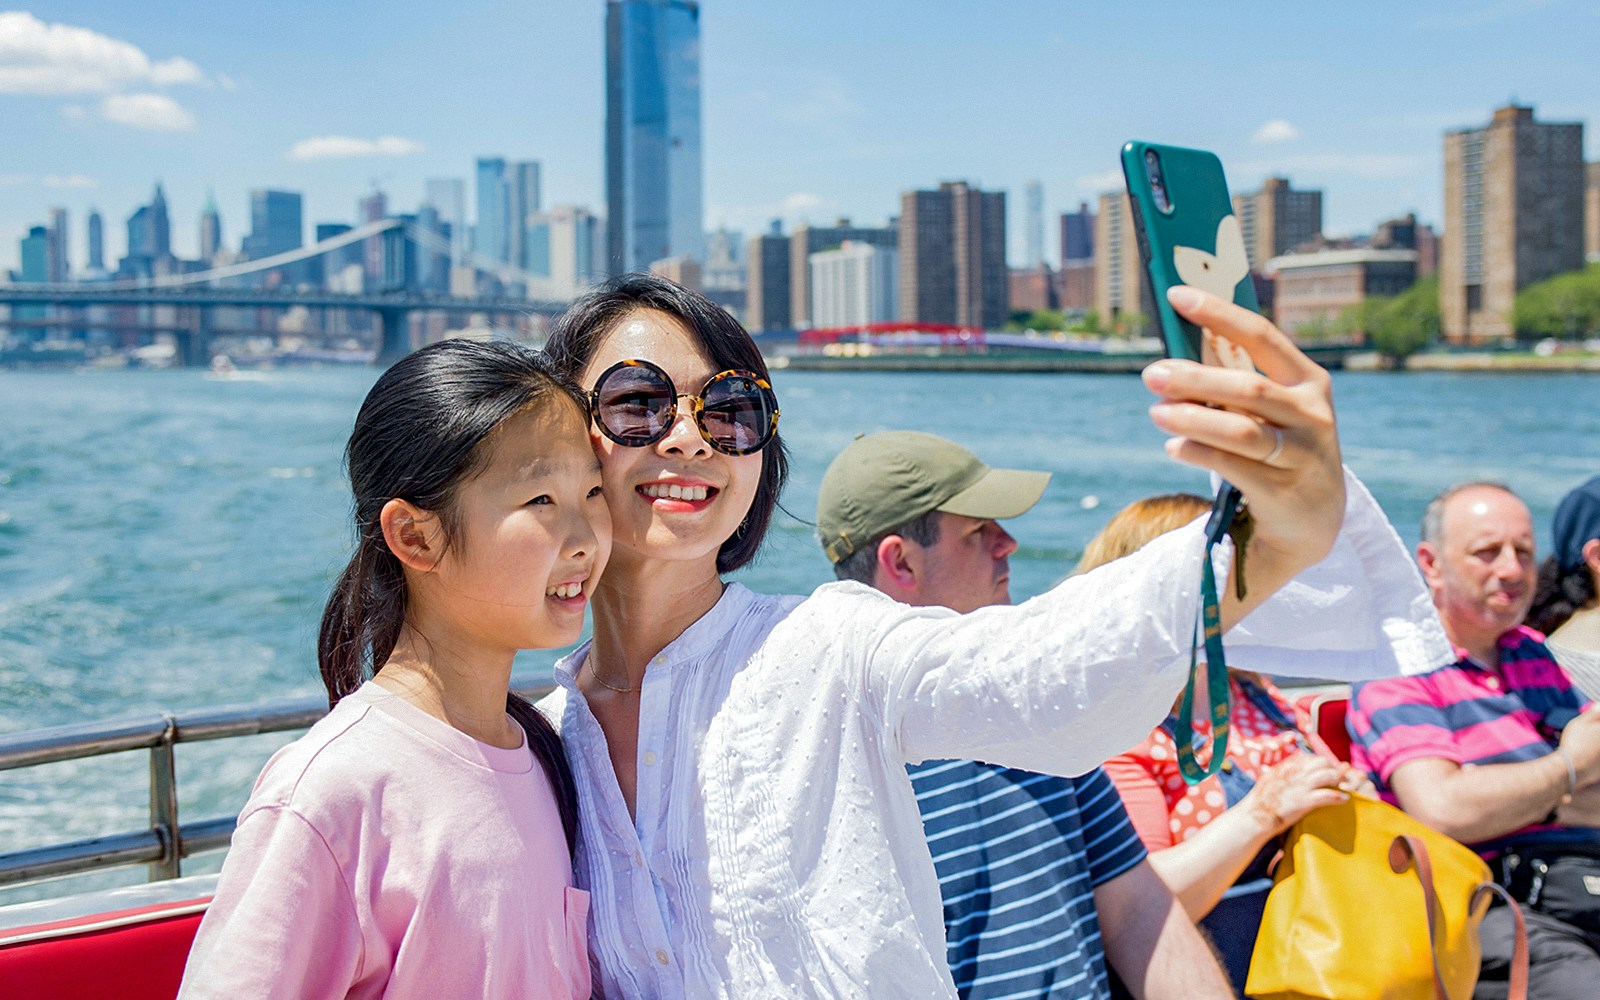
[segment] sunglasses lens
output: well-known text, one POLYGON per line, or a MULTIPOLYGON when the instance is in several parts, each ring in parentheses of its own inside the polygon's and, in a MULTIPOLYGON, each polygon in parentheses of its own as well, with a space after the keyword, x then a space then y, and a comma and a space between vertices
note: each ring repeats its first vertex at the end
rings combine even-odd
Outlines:
POLYGON ((716 379, 706 387, 703 400, 702 419, 708 438, 721 450, 734 454, 744 454, 760 449, 772 435, 775 403, 772 393, 750 377, 736 373, 716 379))
POLYGON ((596 387, 596 419, 613 439, 628 445, 644 445, 659 439, 667 431, 673 409, 674 395, 670 383, 656 371, 642 366, 626 366, 612 370, 596 387))

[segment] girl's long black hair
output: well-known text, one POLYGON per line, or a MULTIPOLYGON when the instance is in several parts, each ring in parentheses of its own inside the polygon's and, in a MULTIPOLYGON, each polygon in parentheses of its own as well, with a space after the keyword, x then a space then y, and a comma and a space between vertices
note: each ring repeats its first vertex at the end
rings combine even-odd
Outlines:
MULTIPOLYGON (((556 324, 544 349, 561 375, 576 382, 604 339, 626 316, 643 308, 670 314, 684 324, 718 370, 735 369, 751 371, 771 381, 765 359, 752 337, 729 313, 703 295, 667 279, 652 274, 632 273, 614 277, 574 303, 556 324)), ((762 450, 762 467, 755 496, 743 524, 718 549, 717 571, 724 574, 749 564, 756 556, 769 526, 788 474, 788 452, 780 434, 776 434, 762 450)))
MULTIPOLYGON (((392 653, 405 622, 408 598, 402 566, 385 542, 379 518, 386 502, 397 497, 439 515, 448 546, 461 527, 455 501, 458 489, 481 470, 488 454, 482 442, 509 417, 537 405, 573 406, 586 413, 584 397, 540 355, 509 343, 450 340, 424 347, 399 361, 377 380, 361 406, 344 456, 354 496, 356 551, 333 587, 321 621, 317 656, 331 707, 379 670, 392 653)), ((526 732, 529 746, 555 793, 570 852, 576 844, 576 800, 572 776, 554 728, 529 702, 508 692, 507 711, 526 732)))

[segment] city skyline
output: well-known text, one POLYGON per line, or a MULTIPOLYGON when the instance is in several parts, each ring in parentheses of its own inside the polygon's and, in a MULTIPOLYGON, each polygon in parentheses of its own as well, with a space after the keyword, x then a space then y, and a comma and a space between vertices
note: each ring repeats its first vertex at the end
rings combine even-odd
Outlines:
MULTIPOLYGON (((1252 189, 1272 173, 1326 192, 1327 230, 1353 234, 1404 211, 1441 225, 1444 131, 1480 125, 1513 97, 1547 121, 1600 122, 1600 74, 1588 52, 1600 32, 1600 10, 1576 3, 1349 5, 1332 14, 1278 10, 1230 20, 1200 11, 1152 17, 1026 1, 993 8, 955 7, 942 19, 906 2, 851 7, 825 0, 798 10, 741 7, 714 0, 701 4, 705 228, 758 233, 768 222, 881 226, 898 211, 901 192, 955 179, 1011 193, 1011 260, 1023 258, 1025 184, 1042 181, 1046 222, 1117 185, 1116 146, 1134 135, 1213 148, 1225 158, 1235 190, 1252 189)), ((357 200, 381 187, 393 212, 414 211, 428 178, 471 179, 478 156, 542 162, 544 202, 604 212, 604 3, 591 3, 477 4, 451 10, 356 3, 333 11, 293 2, 250 10, 251 32, 237 31, 242 8, 197 9, 160 19, 100 2, 58 4, 50 11, 0 13, 0 95, 13 136, 0 155, 0 270, 17 267, 19 241, 56 206, 70 213, 72 266, 83 266, 88 207, 102 211, 108 261, 125 253, 126 218, 162 183, 170 206, 173 252, 198 256, 200 212, 214 190, 227 246, 236 247, 248 221, 251 190, 303 191, 306 225, 355 220, 357 200)), ((1585 156, 1600 160, 1591 127, 1585 156)))

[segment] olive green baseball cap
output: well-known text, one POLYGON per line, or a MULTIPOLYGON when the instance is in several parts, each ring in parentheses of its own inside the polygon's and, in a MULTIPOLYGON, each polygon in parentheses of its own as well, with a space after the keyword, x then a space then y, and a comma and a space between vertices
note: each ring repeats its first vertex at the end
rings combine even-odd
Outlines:
POLYGON ((817 524, 821 544, 830 561, 838 563, 861 546, 933 510, 980 519, 1001 519, 1018 516, 1036 504, 1050 480, 1049 472, 990 468, 968 449, 936 435, 911 431, 888 431, 859 436, 835 458, 823 476, 818 497, 817 524))

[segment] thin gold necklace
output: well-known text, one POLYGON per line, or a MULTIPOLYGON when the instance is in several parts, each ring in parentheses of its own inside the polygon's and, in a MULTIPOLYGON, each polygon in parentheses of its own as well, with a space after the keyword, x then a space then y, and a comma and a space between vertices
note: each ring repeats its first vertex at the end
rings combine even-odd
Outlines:
POLYGON ((634 687, 618 687, 605 680, 598 672, 595 665, 596 658, 592 648, 587 658, 587 666, 592 677, 603 686, 616 693, 635 693, 642 691, 642 684, 634 687))

